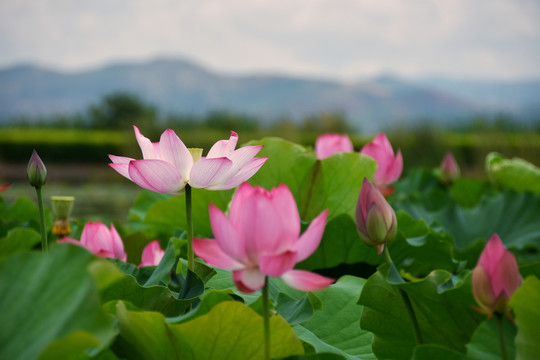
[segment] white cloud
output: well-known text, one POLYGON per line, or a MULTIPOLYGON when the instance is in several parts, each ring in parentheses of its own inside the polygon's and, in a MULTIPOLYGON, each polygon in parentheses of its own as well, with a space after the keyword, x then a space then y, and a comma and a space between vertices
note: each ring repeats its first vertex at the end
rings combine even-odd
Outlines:
POLYGON ((21 61, 36 61, 61 68, 78 69, 121 59, 143 59, 164 54, 183 55, 219 70, 234 72, 273 71, 352 78, 387 71, 409 76, 418 76, 430 74, 503 78, 540 76, 540 4, 534 0, 477 0, 387 0, 295 0, 289 1, 249 0, 157 0, 153 1, 137 0, 3 0, 0 5, 0 65, 8 65, 21 61))

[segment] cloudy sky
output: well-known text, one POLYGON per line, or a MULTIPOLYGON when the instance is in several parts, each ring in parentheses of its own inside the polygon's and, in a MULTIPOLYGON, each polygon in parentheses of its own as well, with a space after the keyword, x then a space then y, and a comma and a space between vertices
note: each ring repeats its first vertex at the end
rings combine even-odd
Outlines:
POLYGON ((273 72, 354 80, 383 73, 391 73, 408 77, 442 76, 504 79, 540 78, 540 1, 534 0, 235 0, 0 0, 0 68, 23 62, 30 62, 71 71, 100 66, 115 61, 142 61, 162 56, 180 56, 196 61, 213 70, 231 73, 273 72))

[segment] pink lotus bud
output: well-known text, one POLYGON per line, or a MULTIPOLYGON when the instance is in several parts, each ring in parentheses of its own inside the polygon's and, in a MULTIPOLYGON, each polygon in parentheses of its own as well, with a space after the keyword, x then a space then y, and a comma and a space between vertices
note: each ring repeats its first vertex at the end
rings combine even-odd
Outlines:
POLYGON ((480 311, 491 315, 495 312, 505 314, 509 312, 508 302, 514 292, 518 289, 522 282, 522 278, 519 272, 517 262, 513 254, 506 249, 497 234, 493 234, 481 254, 477 266, 473 269, 472 276, 472 282, 473 294, 477 303, 481 307, 480 311))
POLYGON ((27 167, 27 176, 30 183, 33 187, 37 188, 41 188, 41 186, 45 184, 47 174, 47 170, 44 164, 39 156, 35 150, 34 150, 27 167))
POLYGON ((161 249, 159 241, 155 240, 146 245, 143 251, 142 255, 142 259, 139 267, 146 266, 156 266, 159 264, 165 253, 165 251, 161 249))
POLYGON ((377 161, 377 169, 374 178, 374 183, 377 187, 386 197, 393 193, 394 189, 388 185, 396 181, 401 175, 403 168, 403 161, 401 151, 399 151, 394 157, 394 152, 389 141, 384 133, 379 133, 372 142, 365 145, 359 153, 370 156, 377 161))
POLYGON ((359 199, 357 203, 356 212, 356 227, 361 238, 367 245, 376 246, 379 254, 383 251, 385 243, 389 242, 395 237, 397 230, 397 219, 394 211, 385 199, 381 192, 365 178, 364 178, 359 199))
POLYGON ((327 133, 319 136, 316 141, 315 146, 315 152, 318 159, 323 159, 329 157, 335 153, 344 152, 353 152, 354 150, 353 146, 348 136, 349 135, 343 135, 327 133))
POLYGON ((452 153, 448 151, 445 156, 440 165, 441 181, 446 184, 454 182, 458 178, 460 177, 460 169, 452 153))
POLYGON ((127 256, 124 250, 123 241, 112 223, 110 229, 104 224, 100 222, 90 222, 85 224, 80 241, 66 237, 58 240, 57 243, 62 243, 66 242, 78 245, 84 247, 94 254, 101 257, 116 258, 126 262, 127 256))

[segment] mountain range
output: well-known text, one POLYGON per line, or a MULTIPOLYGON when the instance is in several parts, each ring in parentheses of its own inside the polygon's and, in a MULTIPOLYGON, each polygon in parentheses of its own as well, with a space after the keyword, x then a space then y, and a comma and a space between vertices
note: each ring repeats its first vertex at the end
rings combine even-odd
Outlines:
POLYGON ((233 75, 215 72, 183 59, 167 59, 163 58, 141 63, 118 63, 94 69, 77 72, 63 72, 31 65, 21 65, 0 69, 0 123, 16 117, 46 117, 51 115, 70 114, 84 111, 89 105, 98 103, 104 95, 119 91, 135 93, 158 108, 162 114, 171 113, 201 115, 214 110, 223 110, 255 116, 267 123, 283 116, 295 120, 323 112, 338 112, 344 114, 352 125, 365 131, 375 131, 394 126, 406 126, 414 121, 425 120, 440 122, 447 124, 466 121, 475 115, 490 115, 504 113, 521 122, 540 121, 540 79, 510 82, 496 81, 455 80, 442 78, 407 79, 387 75, 347 83, 335 80, 267 74, 233 75))

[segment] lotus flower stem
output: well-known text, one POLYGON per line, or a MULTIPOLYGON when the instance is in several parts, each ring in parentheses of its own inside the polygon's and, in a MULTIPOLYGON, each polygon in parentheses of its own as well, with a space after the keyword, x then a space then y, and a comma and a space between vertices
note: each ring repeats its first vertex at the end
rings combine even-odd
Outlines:
POLYGON ((268 283, 268 277, 265 278, 265 283, 262 289, 263 313, 264 336, 265 352, 265 359, 270 360, 270 311, 269 306, 268 283))
MULTIPOLYGON (((416 343, 417 345, 421 345, 423 342, 419 325, 413 309, 411 301, 407 293, 403 290, 399 288, 399 292, 401 296, 406 308, 413 327, 416 343)), ((385 259, 388 266, 392 266, 393 264, 388 248, 385 243, 384 247, 385 259)))
POLYGON ((188 183, 185 187, 186 203, 186 214, 187 236, 188 266, 188 270, 194 272, 194 262, 193 239, 193 225, 192 208, 192 204, 191 187, 188 183))
POLYGON ((388 266, 391 266, 393 263, 393 261, 390 255, 387 244, 383 244, 384 248, 384 254, 385 260, 388 266))
POLYGON ((45 219, 43 203, 41 187, 36 187, 36 191, 37 197, 40 216, 40 225, 41 235, 42 251, 47 253, 48 249, 48 245, 47 236, 45 228, 45 219))
POLYGON ((504 337, 503 322, 504 321, 503 314, 499 313, 495 313, 496 317, 497 317, 498 327, 499 339, 501 354, 501 359, 503 360, 507 360, 508 358, 505 341, 504 337))

